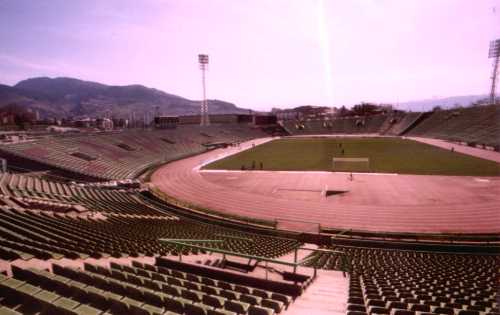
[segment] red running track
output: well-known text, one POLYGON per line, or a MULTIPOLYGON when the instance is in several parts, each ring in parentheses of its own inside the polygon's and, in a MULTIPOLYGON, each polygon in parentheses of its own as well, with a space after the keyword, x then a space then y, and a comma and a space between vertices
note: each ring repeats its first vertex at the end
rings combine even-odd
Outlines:
MULTIPOLYGON (((314 228, 314 224, 299 224, 289 220, 295 220, 315 222, 327 227, 372 231, 431 233, 500 233, 500 177, 421 176, 417 175, 371 174, 354 174, 354 180, 350 181, 347 174, 326 172, 208 171, 200 171, 199 166, 210 161, 239 151, 241 149, 230 148, 217 150, 167 164, 156 171, 151 178, 152 183, 170 196, 190 203, 222 212, 257 218, 272 220, 278 219, 280 228, 299 229, 314 228), (323 193, 325 189, 347 191, 347 193, 326 198, 323 193)), ((254 143, 260 143, 270 139, 258 139, 254 143)), ((249 141, 242 147, 250 147, 253 141, 249 141)))

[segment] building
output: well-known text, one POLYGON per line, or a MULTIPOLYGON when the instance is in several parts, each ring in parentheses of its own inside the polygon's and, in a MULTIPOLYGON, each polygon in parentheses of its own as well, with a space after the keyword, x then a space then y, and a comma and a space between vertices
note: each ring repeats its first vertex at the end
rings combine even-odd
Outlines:
POLYGON ((179 123, 179 117, 177 116, 158 116, 154 118, 154 128, 157 129, 171 129, 176 128, 179 123))

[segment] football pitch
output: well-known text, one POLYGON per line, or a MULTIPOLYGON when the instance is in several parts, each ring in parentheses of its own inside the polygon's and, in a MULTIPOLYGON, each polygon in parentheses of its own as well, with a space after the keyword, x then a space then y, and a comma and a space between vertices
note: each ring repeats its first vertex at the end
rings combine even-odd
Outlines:
POLYGON ((500 176, 500 164, 492 161, 482 159, 407 139, 375 137, 367 138, 346 137, 342 138, 289 138, 274 140, 209 164, 202 169, 236 170, 249 169, 263 170, 284 171, 333 171, 332 158, 369 158, 369 170, 366 164, 360 163, 342 163, 334 170, 349 172, 367 172, 427 175, 487 176, 500 176))

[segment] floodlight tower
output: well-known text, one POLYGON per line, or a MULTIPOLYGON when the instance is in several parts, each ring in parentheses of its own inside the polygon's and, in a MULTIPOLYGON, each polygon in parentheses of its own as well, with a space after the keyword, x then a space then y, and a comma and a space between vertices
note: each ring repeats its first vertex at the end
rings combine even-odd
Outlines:
POLYGON ((493 59, 493 69, 491 78, 492 82, 491 84, 490 99, 490 104, 494 104, 495 102, 495 97, 496 83, 498 72, 499 61, 500 55, 500 39, 496 39, 498 40, 491 41, 490 44, 488 57, 493 59))
POLYGON ((199 54, 198 57, 199 65, 202 72, 202 79, 203 95, 203 99, 201 104, 200 119, 200 125, 203 126, 207 126, 211 123, 209 122, 208 107, 208 103, 206 97, 205 71, 209 68, 208 67, 209 58, 207 54, 199 54))

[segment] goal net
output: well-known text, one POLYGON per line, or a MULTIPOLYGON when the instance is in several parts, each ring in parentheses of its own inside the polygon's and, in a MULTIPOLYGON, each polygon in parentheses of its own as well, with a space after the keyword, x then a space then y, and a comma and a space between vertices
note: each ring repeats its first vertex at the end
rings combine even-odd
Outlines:
POLYGON ((353 172, 370 172, 370 159, 366 157, 358 158, 349 158, 333 157, 332 162, 332 170, 338 172, 338 171, 353 172))

